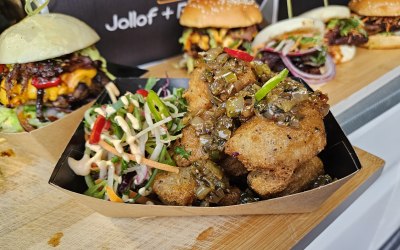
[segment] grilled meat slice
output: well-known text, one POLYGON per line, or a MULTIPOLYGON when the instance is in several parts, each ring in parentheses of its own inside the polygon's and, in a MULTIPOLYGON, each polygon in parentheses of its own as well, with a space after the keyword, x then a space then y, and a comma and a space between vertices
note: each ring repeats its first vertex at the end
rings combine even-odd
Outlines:
POLYGON ((400 16, 393 17, 389 16, 385 17, 375 16, 371 16, 367 17, 361 17, 361 19, 364 23, 365 25, 365 29, 369 35, 372 35, 383 32, 392 32, 400 30, 400 16))
POLYGON ((331 29, 325 34, 325 38, 327 41, 329 46, 330 45, 351 45, 358 46, 367 42, 368 42, 368 37, 360 33, 349 32, 346 36, 342 36, 340 33, 340 29, 337 27, 333 29, 331 29))

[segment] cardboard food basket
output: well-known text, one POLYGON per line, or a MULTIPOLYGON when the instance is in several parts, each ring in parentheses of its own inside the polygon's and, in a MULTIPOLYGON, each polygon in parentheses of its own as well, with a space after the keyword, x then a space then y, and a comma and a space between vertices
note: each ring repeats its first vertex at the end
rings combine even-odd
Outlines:
MULTIPOLYGON (((83 155, 85 142, 84 137, 83 125, 82 122, 75 132, 58 162, 55 167, 49 181, 50 184, 75 198, 80 203, 87 206, 104 215, 112 217, 134 217, 157 216, 186 216, 209 215, 233 215, 301 213, 310 212, 320 207, 322 203, 347 181, 361 169, 361 165, 357 156, 353 148, 337 122, 330 112, 324 119, 327 136, 327 144, 325 148, 319 155, 324 164, 325 172, 338 180, 327 185, 314 189, 295 194, 277 198, 250 203, 230 206, 212 207, 179 206, 157 205, 127 204, 107 201, 83 195, 83 193, 87 188, 83 177, 76 175, 70 168, 67 162, 68 156, 79 160, 83 155)), ((126 91, 134 92, 139 88, 143 88, 147 80, 142 78, 123 78, 117 79, 116 83, 123 94, 126 91)), ((169 88, 180 87, 187 87, 188 79, 176 79, 161 79, 155 87, 155 89, 159 88, 169 81, 169 88)), ((103 93, 97 101, 101 104, 109 102, 108 96, 103 93)))
POLYGON ((85 112, 94 102, 94 100, 60 119, 40 128, 30 132, 8 133, 4 133, 0 132, 0 138, 5 138, 9 144, 13 146, 16 153, 22 155, 27 154, 32 154, 38 157, 46 159, 53 164, 57 162, 68 143, 69 140, 78 126, 83 117, 85 112))

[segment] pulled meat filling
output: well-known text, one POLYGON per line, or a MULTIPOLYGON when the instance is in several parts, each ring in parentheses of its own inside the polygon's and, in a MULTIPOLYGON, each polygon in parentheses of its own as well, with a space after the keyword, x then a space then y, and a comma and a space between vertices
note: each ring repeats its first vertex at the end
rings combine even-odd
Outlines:
POLYGON ((211 48, 215 48, 218 46, 227 47, 244 50, 248 50, 251 46, 250 42, 253 40, 258 31, 257 25, 253 25, 248 27, 242 28, 235 28, 231 29, 221 28, 196 28, 186 29, 185 32, 190 33, 183 39, 179 42, 183 43, 183 50, 191 56, 194 57, 198 57, 197 53, 200 52, 209 50, 211 48))
POLYGON ((371 16, 367 17, 368 16, 364 16, 360 19, 364 22, 365 26, 365 29, 368 33, 369 35, 373 35, 384 32, 392 32, 399 31, 400 29, 400 16, 392 17, 375 17, 371 16))
POLYGON ((356 46, 368 42, 368 38, 367 33, 364 28, 362 21, 357 17, 350 17, 352 18, 340 19, 334 19, 330 20, 327 24, 327 31, 325 35, 325 39, 329 46, 336 45, 352 45, 356 46))
POLYGON ((340 30, 338 27, 334 27, 336 28, 330 30, 325 34, 325 38, 327 41, 329 45, 352 45, 357 46, 365 43, 368 42, 368 37, 363 35, 359 33, 355 33, 351 32, 347 36, 343 36, 340 34, 340 30))

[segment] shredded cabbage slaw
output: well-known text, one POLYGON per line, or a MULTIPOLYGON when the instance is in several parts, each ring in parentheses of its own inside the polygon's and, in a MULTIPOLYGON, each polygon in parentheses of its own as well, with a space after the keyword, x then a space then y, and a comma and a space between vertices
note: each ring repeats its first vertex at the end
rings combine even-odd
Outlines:
MULTIPOLYGON (((159 93, 149 89, 145 90, 141 89, 135 93, 127 92, 112 103, 99 106, 94 106, 86 111, 84 117, 84 127, 86 139, 84 157, 79 160, 68 158, 69 167, 78 175, 84 176, 88 188, 85 192, 86 195, 117 202, 136 203, 153 203, 145 197, 151 193, 153 180, 160 169, 173 172, 178 171, 168 151, 172 143, 182 136, 181 131, 184 125, 182 119, 185 114, 187 105, 182 95, 184 89, 175 89, 171 91, 165 88, 160 88, 159 93), (160 98, 161 90, 165 96, 160 98)), ((150 87, 155 84, 148 84, 150 87)))

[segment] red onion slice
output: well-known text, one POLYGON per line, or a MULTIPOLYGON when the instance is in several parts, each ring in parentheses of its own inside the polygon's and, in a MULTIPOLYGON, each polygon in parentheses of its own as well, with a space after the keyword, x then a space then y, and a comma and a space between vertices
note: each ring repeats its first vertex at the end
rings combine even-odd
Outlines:
POLYGON ((333 62, 332 58, 328 55, 326 57, 325 67, 326 69, 325 73, 324 73, 320 75, 314 74, 310 74, 303 71, 302 71, 298 68, 291 62, 289 58, 282 55, 280 55, 280 57, 283 62, 294 76, 299 77, 306 81, 307 83, 312 84, 320 84, 328 81, 332 79, 335 75, 335 65, 333 62))
MULTIPOLYGON (((287 52, 286 56, 302 56, 308 54, 310 54, 319 50, 319 48, 312 48, 305 50, 301 50, 294 52, 287 52)), ((282 48, 282 52, 275 49, 276 48, 269 47, 265 47, 260 51, 263 51, 273 53, 281 54, 285 55, 283 50, 282 48)))

